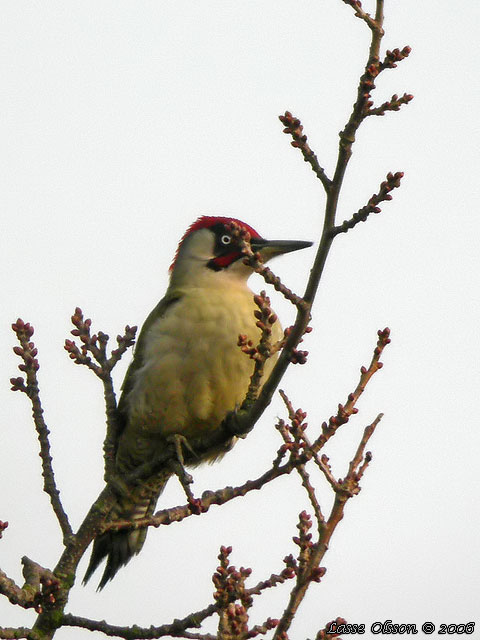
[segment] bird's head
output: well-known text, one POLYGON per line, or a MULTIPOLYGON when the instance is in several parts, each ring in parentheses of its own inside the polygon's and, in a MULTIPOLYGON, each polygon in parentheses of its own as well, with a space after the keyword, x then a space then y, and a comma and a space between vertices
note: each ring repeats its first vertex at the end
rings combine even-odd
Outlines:
POLYGON ((237 219, 226 217, 202 216, 195 221, 186 231, 180 242, 173 262, 170 268, 171 278, 178 283, 193 279, 197 281, 210 278, 215 273, 225 274, 234 278, 246 281, 252 272, 251 268, 244 264, 242 250, 239 241, 232 232, 232 223, 246 230, 250 236, 250 243, 253 251, 259 252, 264 262, 276 256, 311 246, 313 242, 292 240, 266 240, 260 234, 247 224, 237 219))

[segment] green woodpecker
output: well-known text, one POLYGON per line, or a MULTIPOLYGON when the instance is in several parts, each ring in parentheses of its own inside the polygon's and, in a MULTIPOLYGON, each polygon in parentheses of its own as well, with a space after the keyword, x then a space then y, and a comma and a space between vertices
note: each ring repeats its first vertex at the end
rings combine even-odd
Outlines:
MULTIPOLYGON (((155 459, 155 455, 167 446, 169 437, 179 435, 187 439, 196 439, 217 428, 225 417, 243 401, 253 370, 253 361, 244 354, 237 345, 239 334, 247 335, 255 344, 260 335, 254 314, 256 308, 252 292, 246 283, 253 270, 244 263, 240 247, 232 234, 230 223, 234 223, 250 232, 252 249, 259 252, 264 262, 277 255, 312 246, 308 241, 267 241, 248 225, 232 218, 202 216, 191 225, 180 242, 170 272, 170 283, 165 296, 149 315, 139 335, 133 358, 124 380, 118 411, 121 427, 116 450, 116 473, 122 478, 143 463, 155 459)), ((103 559, 108 558, 99 586, 100 590, 134 554, 138 554, 144 544, 147 528, 133 530, 108 531, 94 541, 92 556, 84 580, 85 584, 103 559)), ((153 478, 120 496, 110 516, 111 520, 138 520, 152 515, 160 494, 173 471, 170 464, 153 478)), ((229 447, 208 452, 199 461, 218 459, 229 447)), ((272 326, 273 340, 279 340, 283 335, 279 321, 272 326)), ((266 377, 271 372, 274 357, 266 362, 266 377)))

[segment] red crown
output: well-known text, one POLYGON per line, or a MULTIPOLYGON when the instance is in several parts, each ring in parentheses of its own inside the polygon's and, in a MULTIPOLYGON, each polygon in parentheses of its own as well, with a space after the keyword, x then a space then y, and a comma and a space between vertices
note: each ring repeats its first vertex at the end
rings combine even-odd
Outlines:
POLYGON ((169 269, 170 273, 173 270, 182 244, 187 237, 192 233, 198 230, 206 228, 207 229, 220 223, 225 225, 233 222, 239 226, 247 230, 252 238, 260 238, 261 236, 249 225, 237 219, 229 217, 207 216, 201 216, 190 225, 180 240, 174 259, 169 269))

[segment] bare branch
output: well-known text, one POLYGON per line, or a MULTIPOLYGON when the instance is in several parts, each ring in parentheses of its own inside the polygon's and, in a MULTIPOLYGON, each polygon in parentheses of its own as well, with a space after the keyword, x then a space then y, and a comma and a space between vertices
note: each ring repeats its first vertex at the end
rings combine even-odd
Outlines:
POLYGON ((290 556, 283 559, 286 567, 279 575, 273 574, 267 581, 263 581, 252 588, 246 588, 245 582, 251 573, 251 569, 240 568, 239 570, 229 564, 229 556, 233 548, 221 546, 219 557, 220 565, 212 577, 216 588, 214 596, 219 608, 218 640, 243 640, 257 636, 275 628, 279 621, 270 617, 261 625, 256 625, 249 630, 248 624, 249 620, 248 611, 253 603, 253 595, 259 595, 264 590, 282 584, 287 580, 295 577, 298 569, 298 564, 294 558, 290 556))
MULTIPOLYGON (((363 20, 374 33, 379 33, 382 37, 384 34, 381 28, 381 23, 377 21, 377 17, 374 19, 369 13, 365 12, 362 8, 362 4, 360 0, 343 0, 344 3, 350 5, 355 11, 355 16, 363 20)), ((379 4, 377 1, 377 8, 379 4)))
POLYGON ((354 457, 349 466, 347 477, 352 478, 358 485, 358 482, 362 477, 365 470, 372 458, 371 452, 367 452, 364 456, 364 450, 376 427, 384 415, 380 413, 373 422, 373 423, 366 427, 354 457))
POLYGON ((325 519, 322 512, 321 507, 318 501, 315 490, 311 482, 309 474, 306 470, 305 465, 300 465, 296 467, 296 468, 302 480, 302 485, 305 489, 309 498, 311 504, 314 511, 315 516, 318 523, 324 523, 325 519))
POLYGON ((358 410, 355 406, 359 398, 364 391, 366 386, 371 378, 383 365, 380 359, 384 349, 390 342, 390 330, 387 328, 377 331, 378 339, 369 368, 362 366, 360 370, 360 379, 354 391, 349 394, 347 401, 345 405, 339 404, 337 414, 330 417, 328 424, 325 421, 322 425, 322 434, 312 445, 313 451, 319 451, 341 425, 345 424, 352 415, 356 414, 358 410))
POLYGON ((128 626, 119 626, 110 624, 103 620, 98 621, 69 614, 64 615, 62 621, 62 626, 80 627, 92 631, 98 631, 109 637, 118 637, 133 640, 139 639, 144 640, 160 638, 165 636, 194 638, 200 636, 194 635, 188 636, 185 631, 190 628, 199 628, 204 620, 217 612, 218 608, 216 604, 212 604, 202 610, 192 613, 184 618, 175 620, 171 623, 158 626, 152 626, 147 628, 143 628, 136 625, 128 626))
POLYGON ((246 409, 254 403, 258 396, 264 374, 265 364, 269 357, 275 352, 271 343, 272 326, 277 322, 277 317, 273 312, 270 306, 270 300, 264 290, 258 295, 254 295, 254 301, 258 308, 255 312, 255 316, 257 319, 256 326, 261 330, 261 338, 256 348, 246 335, 239 335, 238 345, 244 353, 254 360, 254 370, 251 377, 249 386, 243 403, 241 408, 246 409))
POLYGON ((18 390, 24 393, 29 397, 32 407, 32 414, 40 446, 40 455, 42 462, 42 473, 44 480, 43 490, 49 495, 51 504, 63 534, 63 540, 65 545, 73 533, 66 513, 60 499, 60 493, 56 486, 50 450, 49 431, 44 418, 40 397, 37 375, 39 364, 36 358, 37 350, 31 339, 34 333, 34 328, 29 323, 25 323, 19 317, 12 327, 21 345, 12 349, 24 362, 18 366, 20 370, 26 374, 26 386, 23 377, 11 378, 12 390, 18 390))
POLYGON ((296 582, 291 591, 289 601, 273 636, 274 640, 282 640, 289 628, 311 582, 319 582, 325 573, 325 568, 319 566, 327 550, 330 539, 336 527, 343 517, 345 505, 348 499, 360 492, 359 481, 371 458, 371 454, 367 453, 364 458, 363 453, 366 445, 381 417, 381 414, 370 426, 365 429, 364 433, 345 478, 339 481, 334 488, 335 492, 335 500, 327 521, 323 520, 318 520, 318 540, 314 543, 308 531, 312 525, 309 516, 304 511, 300 516, 299 528, 300 536, 293 539, 300 548, 300 564, 296 582))
POLYGON ((37 613, 41 613, 46 606, 47 608, 56 602, 56 594, 58 590, 59 582, 52 572, 24 556, 22 559, 23 569, 23 574, 25 581, 23 587, 19 587, 12 579, 8 578, 4 572, 0 571, 0 593, 6 596, 11 603, 26 609, 34 608, 37 613))
POLYGON ((0 571, 0 593, 6 596, 12 604, 18 605, 24 608, 30 608, 34 606, 32 594, 30 592, 24 593, 21 587, 20 587, 2 571, 0 571))
POLYGON ((0 639, 5 640, 15 640, 25 638, 31 638, 31 629, 23 627, 14 628, 10 628, 0 627, 0 639))
POLYGON ((288 580, 293 578, 296 574, 296 563, 292 555, 284 558, 285 567, 280 574, 273 574, 266 580, 261 581, 253 587, 246 589, 246 592, 251 595, 259 595, 263 590, 274 587, 284 583, 288 580))
MULTIPOLYGON (((373 19, 361 9, 361 4, 356 0, 351 0, 350 4, 368 25, 371 31, 371 41, 368 59, 357 90, 357 97, 349 119, 340 135, 338 158, 333 178, 329 183, 322 236, 312 270, 302 299, 303 303, 297 306, 297 319, 285 343, 284 348, 273 370, 264 385, 257 401, 245 414, 236 416, 236 428, 247 430, 255 423, 271 400, 273 394, 290 362, 296 348, 308 326, 311 310, 334 236, 332 229, 334 228, 339 196, 345 173, 352 151, 357 129, 365 118, 367 110, 372 106, 370 99, 371 93, 375 87, 374 80, 383 68, 379 60, 379 53, 383 32, 383 0, 377 0, 375 18, 373 19)), ((290 115, 292 128, 297 119, 290 115)), ((395 55, 389 57, 389 64, 394 62, 395 55)), ((296 134, 300 140, 302 132, 300 128, 296 134)))
POLYGON ((369 108, 365 115, 369 116, 374 115, 379 116, 383 116, 388 111, 399 111, 402 105, 406 105, 415 97, 411 94, 404 93, 400 98, 397 94, 392 95, 391 99, 383 103, 378 107, 373 108, 369 108))
POLYGON ((300 515, 297 527, 299 531, 299 536, 292 539, 300 549, 298 559, 298 568, 296 574, 296 581, 291 591, 289 601, 276 628, 273 638, 277 640, 281 640, 287 636, 287 632, 309 585, 313 582, 319 582, 325 574, 326 569, 318 565, 324 554, 319 554, 316 544, 312 542, 312 535, 308 532, 312 525, 310 516, 304 511, 300 515))
POLYGON ((115 471, 114 457, 119 428, 116 401, 111 372, 126 351, 134 344, 137 327, 126 325, 124 335, 117 335, 117 341, 118 347, 112 351, 108 358, 106 349, 109 339, 108 335, 100 331, 96 334, 91 335, 91 318, 84 319, 82 310, 77 306, 71 319, 75 327, 71 332, 73 336, 78 336, 83 345, 79 348, 73 340, 66 339, 64 348, 75 363, 86 366, 100 378, 103 384, 107 426, 104 448, 105 479, 107 483, 115 471), (89 354, 93 355, 94 362, 89 354))
MULTIPOLYGON (((307 414, 300 409, 295 411, 291 402, 284 391, 280 389, 279 392, 287 408, 291 424, 287 431, 282 424, 276 425, 287 444, 290 440, 290 433, 294 434, 294 442, 301 444, 308 457, 316 456, 306 435, 305 430, 308 426, 304 421, 307 414)), ((318 524, 324 523, 324 517, 313 486, 306 468, 305 464, 300 464, 295 467, 302 481, 302 485, 305 489, 315 514, 318 524)))
POLYGON ((345 232, 354 227, 360 222, 366 221, 370 213, 379 213, 382 209, 378 206, 381 202, 392 200, 391 191, 396 188, 400 187, 400 182, 404 175, 403 171, 393 174, 389 172, 386 177, 386 180, 381 183, 378 194, 373 194, 366 205, 354 214, 351 219, 344 221, 341 225, 333 227, 330 232, 333 238, 340 233, 345 232))
POLYGON ((278 116, 284 127, 284 133, 292 136, 293 140, 291 144, 294 148, 299 148, 304 158, 304 161, 309 163, 312 169, 323 185, 326 192, 328 193, 332 183, 319 163, 317 157, 310 147, 307 142, 307 136, 303 132, 303 126, 298 118, 294 117, 291 112, 285 111, 284 115, 278 116))
POLYGON ((387 49, 384 60, 380 64, 380 70, 387 69, 392 69, 397 67, 397 63, 403 60, 409 56, 411 52, 411 48, 409 46, 405 46, 401 51, 398 47, 391 51, 387 49))
MULTIPOLYGON (((200 499, 200 508, 202 513, 207 512, 212 505, 221 505, 235 498, 244 496, 251 491, 260 489, 266 484, 276 478, 291 472, 295 466, 292 461, 281 466, 273 467, 257 478, 253 480, 249 480, 242 485, 235 487, 227 487, 214 491, 204 491, 200 499)), ((192 511, 190 503, 185 505, 169 508, 158 511, 150 518, 138 519, 134 521, 116 521, 103 524, 102 531, 109 530, 115 530, 135 528, 141 528, 147 526, 157 527, 163 525, 168 525, 174 522, 179 522, 192 515, 192 511)))

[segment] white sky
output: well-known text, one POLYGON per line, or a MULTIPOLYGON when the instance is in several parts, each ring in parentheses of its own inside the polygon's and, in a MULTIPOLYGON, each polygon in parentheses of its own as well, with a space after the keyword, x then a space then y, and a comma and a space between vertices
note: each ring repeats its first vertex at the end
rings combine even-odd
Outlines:
MULTIPOLYGON (((311 144, 330 175, 336 157, 337 135, 348 117, 369 43, 366 27, 341 0, 285 1, 57 1, 1 2, 0 175, 2 305, 0 311, 1 519, 11 522, 0 544, 0 567, 21 584, 20 557, 26 555, 46 566, 54 566, 60 554, 60 535, 41 485, 40 466, 27 398, 9 391, 8 379, 17 374, 10 323, 19 316, 34 323, 41 367, 39 376, 59 487, 73 524, 77 527, 102 485, 102 387, 86 369, 72 365, 62 347, 74 307, 78 304, 99 328, 114 336, 127 324, 140 324, 167 288, 167 270, 180 235, 199 213, 239 216, 268 237, 318 240, 324 199, 321 185, 284 134, 276 116, 288 108, 302 119, 311 144)), ((360 365, 369 363, 378 327, 391 326, 393 342, 384 355, 384 366, 359 404, 360 413, 327 449, 336 475, 343 476, 363 428, 382 410, 386 415, 369 445, 375 454, 360 495, 349 503, 324 562, 328 574, 307 596, 290 637, 311 639, 326 622, 339 615, 368 627, 375 621, 457 623, 480 620, 479 479, 479 339, 478 102, 478 3, 465 1, 454 12, 452 2, 386 1, 386 48, 413 46, 412 56, 378 80, 377 103, 407 90, 416 99, 399 113, 368 120, 359 132, 340 205, 340 222, 364 204, 388 171, 405 170, 404 184, 379 214, 335 242, 315 306, 314 331, 304 342, 311 355, 307 366, 292 368, 282 384, 295 404, 308 411, 312 434, 356 385, 360 365)), ((296 514, 308 505, 295 476, 180 525, 150 531, 144 551, 99 595, 94 584, 74 588, 67 611, 117 624, 159 625, 210 604, 219 545, 233 544, 233 563, 255 568, 252 583, 282 568, 281 558, 294 550, 296 514)), ((195 472, 195 491, 238 483, 265 470, 280 443, 272 424, 284 411, 278 398, 250 437, 218 464, 195 472)), ((301 293, 314 253, 311 249, 272 264, 288 285, 301 293)), ((264 593, 252 621, 280 616, 287 600, 288 588, 264 593)), ((1 600, 0 626, 33 624, 34 616, 1 600)), ((184 503, 173 481, 160 506, 184 503)), ((87 631, 64 629, 57 637, 78 640, 90 637, 87 631)), ((287 325, 292 311, 276 296, 274 307, 287 325)), ((118 386, 129 358, 115 372, 118 386)), ((330 503, 329 489, 321 488, 324 506, 330 503)))

